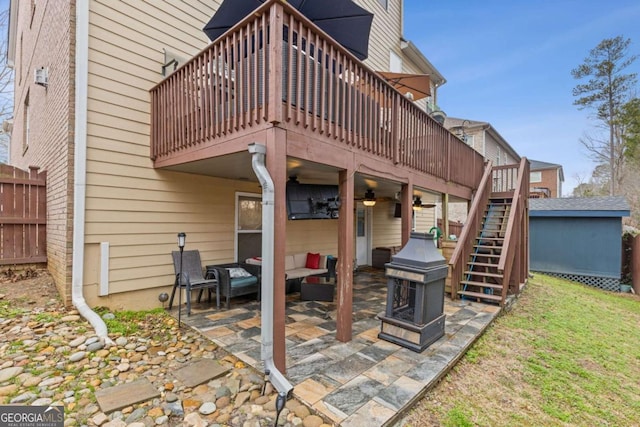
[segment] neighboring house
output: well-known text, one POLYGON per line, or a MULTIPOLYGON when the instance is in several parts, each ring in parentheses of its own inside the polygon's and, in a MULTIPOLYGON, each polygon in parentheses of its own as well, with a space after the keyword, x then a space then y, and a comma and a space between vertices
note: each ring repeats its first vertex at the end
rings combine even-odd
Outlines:
POLYGON ((533 199, 529 200, 530 236, 530 271, 537 271, 565 278, 609 290, 618 291, 621 277, 622 229, 622 218, 630 215, 629 205, 623 197, 591 197, 587 198, 565 198, 533 199))
POLYGON ((564 181, 563 169, 561 165, 534 160, 530 160, 530 197, 535 198, 555 198, 562 197, 562 184, 564 181))
POLYGON ((487 160, 491 160, 494 166, 508 165, 517 164, 520 160, 520 156, 490 123, 486 122, 450 117, 446 117, 443 126, 456 135, 468 145, 481 154, 487 160))
MULTIPOLYGON (((490 160, 494 166, 500 166, 517 164, 521 158, 518 154, 511 146, 497 131, 490 123, 486 122, 450 117, 446 117, 444 121, 444 127, 457 136, 468 145, 483 156, 486 160, 490 160)), ((468 207, 466 203, 453 200, 449 210, 449 219, 456 221, 465 222, 467 217, 468 207)))
MULTIPOLYGON (((430 65, 402 36, 402 2, 358 1, 375 14, 370 40, 370 57, 364 65, 305 21, 287 2, 268 0, 231 32, 210 43, 201 29, 214 13, 218 2, 158 2, 96 0, 46 2, 10 1, 9 60, 15 67, 15 117, 10 156, 13 165, 24 168, 32 164, 47 172, 47 263, 64 302, 122 309, 140 309, 161 306, 157 295, 171 290, 175 276, 171 257, 179 231, 187 234, 186 249, 199 249, 204 264, 231 263, 262 247, 262 191, 272 191, 264 206, 276 208, 268 229, 277 237, 268 252, 273 255, 274 310, 273 321, 276 362, 281 369, 284 363, 285 255, 308 252, 338 256, 337 336, 342 342, 351 340, 353 262, 370 264, 372 247, 402 245, 414 226, 426 232, 436 221, 414 221, 412 205, 419 196, 425 205, 448 199, 470 201, 486 171, 482 157, 370 70, 388 70, 394 54, 402 59, 402 71, 426 74, 430 65), (340 204, 308 198, 306 203, 314 213, 334 207, 329 220, 288 219, 286 185, 291 176, 303 183, 333 186, 340 204), (260 185, 253 167, 262 165, 262 156, 250 153, 249 148, 266 149, 266 169, 274 185, 260 185), (366 209, 361 201, 367 190, 373 190, 379 203, 366 209), (395 217, 395 201, 401 202, 400 218, 395 217)), ((432 79, 433 95, 444 79, 432 79)))

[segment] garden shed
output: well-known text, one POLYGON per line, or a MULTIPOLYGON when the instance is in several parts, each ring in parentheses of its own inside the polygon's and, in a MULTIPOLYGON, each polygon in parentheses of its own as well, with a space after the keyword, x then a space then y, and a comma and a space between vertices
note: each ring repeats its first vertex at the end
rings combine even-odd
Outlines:
POLYGON ((630 208, 624 197, 593 197, 589 198, 566 198, 530 199, 530 270, 550 274, 607 290, 616 291, 620 290, 620 282, 622 270, 622 218, 630 215, 630 208))

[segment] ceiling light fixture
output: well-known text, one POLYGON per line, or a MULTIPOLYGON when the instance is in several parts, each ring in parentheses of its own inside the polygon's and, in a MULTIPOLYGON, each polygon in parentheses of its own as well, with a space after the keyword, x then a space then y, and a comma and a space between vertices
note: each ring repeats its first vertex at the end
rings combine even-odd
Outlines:
POLYGON ((374 192, 370 189, 368 189, 365 193, 363 201, 364 206, 371 207, 375 206, 376 202, 376 200, 374 192))

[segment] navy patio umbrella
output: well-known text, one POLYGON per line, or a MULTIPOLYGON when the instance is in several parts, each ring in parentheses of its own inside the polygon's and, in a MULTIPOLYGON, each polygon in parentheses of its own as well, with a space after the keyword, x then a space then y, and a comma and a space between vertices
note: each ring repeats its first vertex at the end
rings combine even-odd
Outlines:
MULTIPOLYGON (((373 14, 350 0, 291 0, 287 2, 297 9, 310 20, 358 58, 362 60, 367 59, 369 36, 373 14)), ((205 33, 212 42, 265 2, 261 0, 224 0, 216 12, 203 29, 205 33)))

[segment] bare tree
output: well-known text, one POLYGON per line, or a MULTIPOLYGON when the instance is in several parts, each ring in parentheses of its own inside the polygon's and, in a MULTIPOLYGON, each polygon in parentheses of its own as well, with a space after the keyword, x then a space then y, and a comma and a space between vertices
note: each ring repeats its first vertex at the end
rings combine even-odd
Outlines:
MULTIPOLYGON (((8 9, 0 11, 0 125, 6 120, 12 117, 13 111, 13 70, 6 64, 8 45, 7 35, 8 33, 9 13, 8 9)), ((7 158, 9 138, 5 135, 0 135, 0 162, 6 162, 7 158)), ((2 128, 0 127, 0 133, 2 133, 2 128)))
POLYGON ((615 195, 619 186, 623 163, 623 140, 617 118, 620 114, 620 109, 628 99, 631 91, 636 83, 636 73, 623 74, 624 70, 636 60, 637 56, 626 53, 632 40, 619 36, 614 38, 601 41, 590 53, 583 63, 571 71, 572 76, 576 79, 580 80, 588 78, 587 82, 576 85, 573 89, 574 103, 580 109, 588 108, 594 110, 594 116, 608 131, 608 138, 601 140, 593 138, 583 138, 581 142, 598 163, 608 164, 609 172, 609 195, 615 195))

